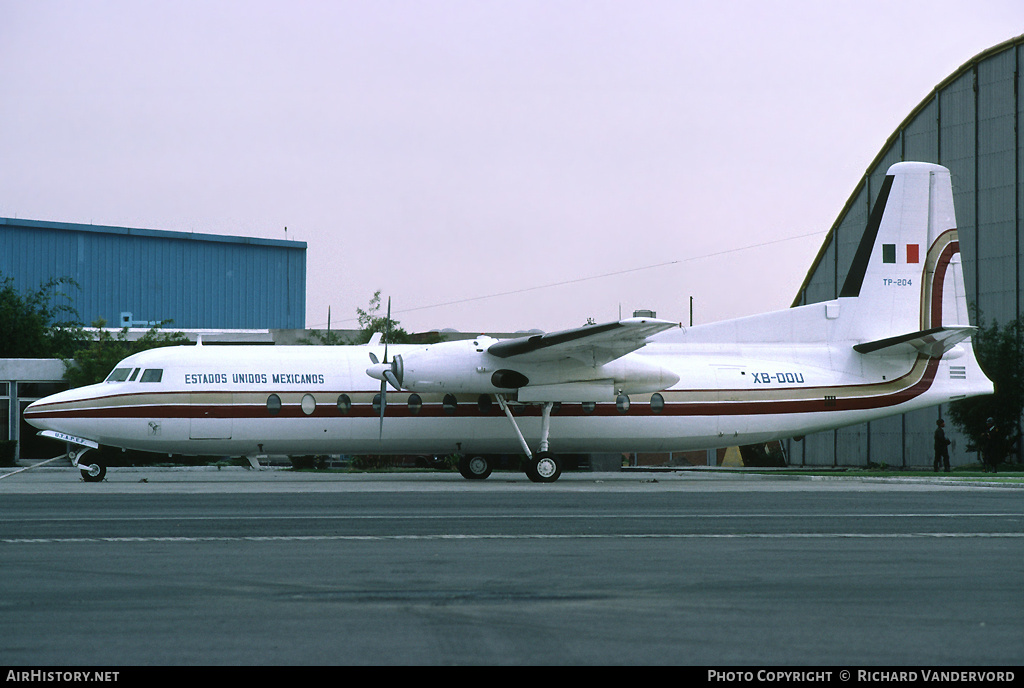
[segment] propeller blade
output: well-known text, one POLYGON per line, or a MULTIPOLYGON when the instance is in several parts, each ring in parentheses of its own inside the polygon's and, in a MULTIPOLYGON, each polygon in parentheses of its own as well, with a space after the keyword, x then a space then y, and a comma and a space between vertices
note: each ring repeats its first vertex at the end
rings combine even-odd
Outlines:
POLYGON ((384 416, 386 408, 386 394, 387 384, 383 379, 381 383, 380 400, 380 410, 379 433, 379 441, 382 441, 384 416))
POLYGON ((394 365, 388 365, 388 347, 391 331, 391 300, 389 296, 385 332, 383 336, 385 347, 383 361, 379 361, 375 354, 370 351, 369 356, 374 365, 366 371, 368 375, 381 380, 380 398, 379 441, 383 439, 383 427, 386 405, 387 386, 389 382, 397 390, 401 389, 394 365))
POLYGON ((386 330, 384 338, 385 346, 384 357, 383 362, 386 363, 388 362, 387 354, 391 331, 391 298, 389 297, 386 323, 385 324, 386 330))

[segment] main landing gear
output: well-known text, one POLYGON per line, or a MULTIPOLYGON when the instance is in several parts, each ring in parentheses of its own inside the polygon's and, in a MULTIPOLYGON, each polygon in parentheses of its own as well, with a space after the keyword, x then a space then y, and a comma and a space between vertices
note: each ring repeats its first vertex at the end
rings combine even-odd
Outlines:
POLYGON ((485 479, 492 473, 492 466, 486 457, 482 456, 476 456, 468 457, 464 456, 459 458, 458 467, 460 473, 464 478, 472 480, 480 480, 485 479))
MULTIPOLYGON (((534 455, 522 434, 508 404, 502 395, 496 395, 499 404, 509 420, 523 449, 526 457, 522 464, 524 472, 531 481, 545 483, 557 481, 562 471, 561 461, 556 455, 549 451, 548 440, 550 429, 550 417, 554 403, 548 402, 543 405, 540 445, 540 451, 534 455)), ((474 480, 486 479, 492 472, 492 465, 486 456, 464 456, 459 459, 458 469, 463 478, 474 480)))
POLYGON ((553 402, 543 403, 542 412, 541 436, 539 445, 540 451, 536 454, 532 453, 528 444, 522 434, 508 404, 502 395, 496 395, 500 406, 509 420, 526 455, 525 461, 523 465, 524 471, 529 479, 534 482, 548 483, 556 481, 562 473, 561 461, 549 449, 550 418, 553 407, 553 402))

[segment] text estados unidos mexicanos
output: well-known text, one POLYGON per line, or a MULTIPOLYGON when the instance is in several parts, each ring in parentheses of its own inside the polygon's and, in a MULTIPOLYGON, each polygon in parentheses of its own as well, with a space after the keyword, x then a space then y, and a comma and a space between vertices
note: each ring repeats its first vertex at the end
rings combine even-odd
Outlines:
POLYGON ((202 384, 227 384, 231 382, 235 384, 266 384, 268 380, 274 384, 317 384, 321 385, 325 383, 325 375, 320 373, 275 373, 271 374, 263 373, 235 373, 231 375, 224 373, 185 373, 184 378, 185 385, 202 384))
MULTIPOLYGON (((935 670, 885 671, 857 670, 854 679, 859 682, 914 682, 918 681, 967 682, 1013 682, 1016 674, 1012 671, 935 670)), ((760 670, 756 672, 750 671, 728 671, 708 670, 708 680, 725 682, 738 681, 750 682, 754 681, 763 682, 790 681, 817 682, 831 681, 834 671, 786 671, 760 670)))

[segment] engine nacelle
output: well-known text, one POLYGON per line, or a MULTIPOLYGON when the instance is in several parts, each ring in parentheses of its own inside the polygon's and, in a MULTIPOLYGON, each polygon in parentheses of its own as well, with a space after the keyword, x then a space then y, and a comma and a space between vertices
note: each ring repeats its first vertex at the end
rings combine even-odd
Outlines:
POLYGON ((389 366, 403 389, 421 393, 439 392, 473 394, 518 393, 519 399, 525 401, 613 401, 617 394, 648 393, 668 388, 680 381, 678 375, 660 366, 649 363, 637 356, 628 355, 601 366, 592 366, 571 358, 554 361, 527 363, 516 363, 514 358, 500 358, 487 353, 487 348, 497 340, 481 337, 475 340, 440 343, 397 355, 389 366))
POLYGON ((477 340, 449 342, 431 345, 395 356, 392 368, 402 388, 410 391, 423 393, 440 392, 486 394, 508 392, 529 383, 529 379, 517 370, 511 369, 500 360, 486 353, 486 347, 495 340, 488 338, 478 338, 477 340))

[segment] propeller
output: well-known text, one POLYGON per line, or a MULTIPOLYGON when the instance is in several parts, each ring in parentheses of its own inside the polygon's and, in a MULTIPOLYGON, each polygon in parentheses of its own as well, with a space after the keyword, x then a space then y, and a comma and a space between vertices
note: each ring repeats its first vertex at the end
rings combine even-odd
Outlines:
POLYGON ((389 296, 386 325, 387 330, 384 337, 385 348, 383 362, 379 361, 377 357, 372 351, 368 354, 373 365, 365 369, 368 376, 381 380, 380 393, 380 425, 379 436, 382 440, 384 418, 386 407, 387 386, 389 382, 397 391, 402 389, 400 381, 402 372, 401 356, 397 356, 389 365, 388 360, 388 342, 391 332, 391 300, 389 296))

